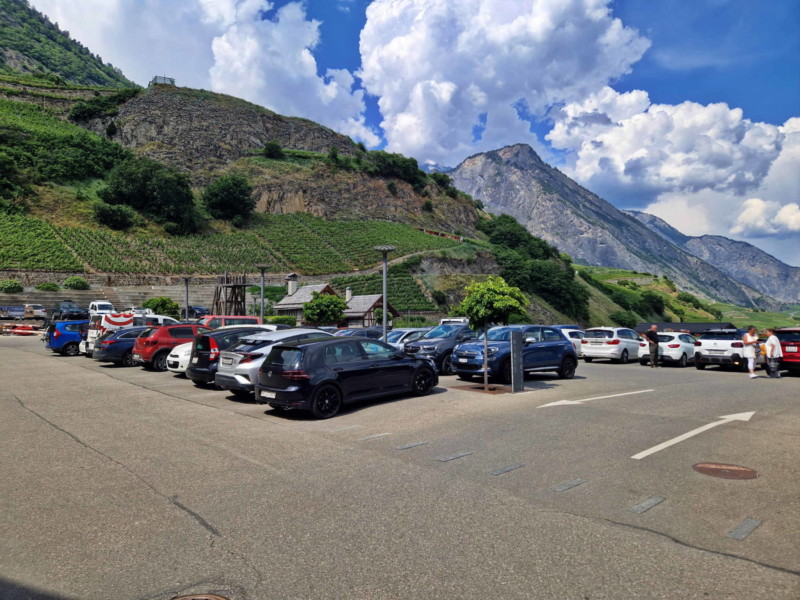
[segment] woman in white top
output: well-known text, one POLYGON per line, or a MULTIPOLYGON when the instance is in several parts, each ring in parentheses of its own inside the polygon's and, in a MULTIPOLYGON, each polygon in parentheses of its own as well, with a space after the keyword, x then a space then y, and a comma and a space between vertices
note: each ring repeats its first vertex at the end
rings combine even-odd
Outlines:
POLYGON ((770 378, 780 378, 780 359, 783 357, 781 344, 778 338, 775 334, 775 328, 767 328, 768 337, 769 336, 765 343, 767 362, 769 374, 770 378))
POLYGON ((750 325, 742 340, 744 345, 743 357, 747 359, 748 363, 749 378, 756 378, 755 369, 756 352, 759 348, 758 343, 758 338, 755 326, 750 325))

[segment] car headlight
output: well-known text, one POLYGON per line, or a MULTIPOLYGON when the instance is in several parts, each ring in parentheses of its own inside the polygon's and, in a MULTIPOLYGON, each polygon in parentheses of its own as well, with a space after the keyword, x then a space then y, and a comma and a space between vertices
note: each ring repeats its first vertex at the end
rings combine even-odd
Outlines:
POLYGON ((435 346, 421 346, 421 350, 427 352, 431 352, 436 351, 437 347, 435 346))
POLYGON ((487 352, 487 354, 491 356, 491 355, 496 354, 499 350, 499 348, 497 347, 488 347, 487 352))

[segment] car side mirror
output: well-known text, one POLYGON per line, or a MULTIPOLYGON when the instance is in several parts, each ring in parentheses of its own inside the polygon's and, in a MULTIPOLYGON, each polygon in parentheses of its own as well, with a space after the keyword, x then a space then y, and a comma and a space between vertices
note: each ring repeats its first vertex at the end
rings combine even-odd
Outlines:
POLYGON ((390 357, 395 360, 399 360, 405 358, 405 354, 403 352, 399 351, 394 353, 390 356, 390 357))
POLYGON ((529 344, 537 342, 537 339, 533 337, 529 337, 524 340, 524 341, 526 345, 529 344))

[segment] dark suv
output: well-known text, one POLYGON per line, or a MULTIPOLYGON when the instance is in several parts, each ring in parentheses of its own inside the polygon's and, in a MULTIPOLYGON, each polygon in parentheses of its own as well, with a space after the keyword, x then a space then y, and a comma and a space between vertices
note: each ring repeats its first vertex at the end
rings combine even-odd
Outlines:
POLYGON ((72 300, 63 300, 56 303, 52 310, 50 319, 53 321, 66 320, 78 320, 89 319, 89 310, 81 308, 72 300))
MULTIPOLYGON (((511 383, 511 332, 521 330, 523 339, 523 369, 525 373, 555 371, 561 379, 570 379, 574 376, 578 362, 577 355, 571 342, 566 336, 564 331, 555 327, 536 325, 511 325, 494 327, 488 330, 487 341, 488 358, 487 363, 489 376, 505 383, 511 383)), ((482 335, 478 340, 462 344, 455 348, 452 364, 460 379, 468 380, 483 373, 484 340, 482 335)))
POLYGON ((427 358, 433 361, 440 373, 444 375, 451 375, 455 373, 452 363, 452 354, 455 346, 476 337, 474 333, 466 323, 454 323, 452 324, 442 324, 430 330, 420 338, 405 345, 404 350, 406 354, 427 358))

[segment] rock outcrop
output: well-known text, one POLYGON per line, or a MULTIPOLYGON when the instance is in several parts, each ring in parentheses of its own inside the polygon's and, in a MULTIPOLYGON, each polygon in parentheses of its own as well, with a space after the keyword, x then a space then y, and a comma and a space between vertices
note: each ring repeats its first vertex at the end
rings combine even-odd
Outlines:
POLYGON ((720 270, 672 243, 640 222, 584 188, 555 168, 549 167, 528 145, 516 145, 469 157, 449 174, 458 188, 481 200, 488 211, 497 214, 504 213, 515 217, 533 234, 546 240, 572 256, 574 263, 613 267, 667 275, 680 287, 706 297, 745 306, 775 307, 778 302, 736 281, 720 270))

